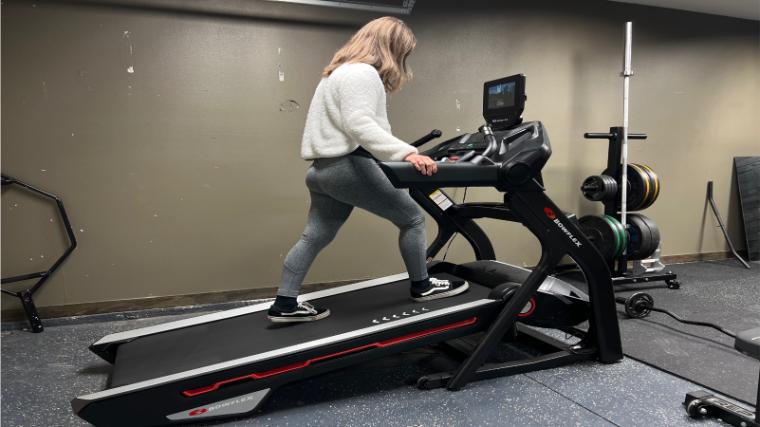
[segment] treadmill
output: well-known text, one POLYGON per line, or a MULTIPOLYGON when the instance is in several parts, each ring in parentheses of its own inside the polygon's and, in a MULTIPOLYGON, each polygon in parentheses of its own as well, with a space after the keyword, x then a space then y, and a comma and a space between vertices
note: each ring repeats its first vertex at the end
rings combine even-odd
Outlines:
MULTIPOLYGON (((410 300, 408 275, 404 273, 305 294, 298 298, 332 308, 332 315, 322 321, 293 324, 272 324, 266 317, 268 302, 109 335, 90 345, 91 351, 114 365, 107 389, 74 398, 72 408, 78 416, 95 425, 122 426, 154 426, 207 421, 254 412, 269 395, 285 384, 388 355, 435 343, 458 351, 461 361, 457 370, 420 377, 419 388, 445 387, 455 391, 474 380, 555 367, 587 359, 610 364, 623 358, 610 272, 602 256, 580 230, 572 215, 566 215, 546 196, 540 173, 551 153, 548 136, 541 122, 521 122, 525 99, 525 76, 516 75, 484 83, 484 126, 477 132, 450 139, 425 152, 439 162, 436 175, 422 176, 407 162, 380 162, 381 167, 396 188, 409 188, 410 194, 436 221, 440 230, 428 250, 430 274, 440 278, 468 280, 470 290, 454 297, 419 303, 410 300), (525 269, 496 261, 492 244, 474 220, 489 218, 522 223, 538 238, 542 249, 541 259, 534 269, 525 269), (504 193, 504 202, 456 204, 441 187, 494 187, 504 193), (465 237, 475 251, 475 261, 459 265, 432 259, 456 233, 465 237), (495 361, 491 357, 502 342, 525 338, 542 349, 542 354, 519 360, 495 361), (573 259, 584 274, 588 288, 587 294, 550 274, 565 255, 573 259), (548 327, 570 332, 582 339, 570 345, 545 335, 532 326, 548 327), (576 327, 585 321, 589 326, 583 329, 576 327)), ((420 146, 441 135, 437 130, 414 143, 420 146)))

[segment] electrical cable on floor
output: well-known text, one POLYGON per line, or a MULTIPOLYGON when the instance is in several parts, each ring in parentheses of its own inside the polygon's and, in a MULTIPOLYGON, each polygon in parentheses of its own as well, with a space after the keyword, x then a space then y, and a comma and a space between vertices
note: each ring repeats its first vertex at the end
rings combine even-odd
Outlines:
POLYGON ((650 310, 653 311, 663 313, 671 317, 677 321, 686 324, 708 327, 712 328, 720 332, 733 338, 736 338, 736 333, 726 329, 719 325, 713 323, 702 321, 693 320, 685 319, 672 312, 668 310, 654 307, 651 307, 650 310))
POLYGON ((667 315, 681 323, 712 328, 732 338, 736 338, 736 334, 732 331, 728 330, 717 324, 704 321, 686 319, 669 310, 661 308, 655 307, 653 297, 645 292, 638 292, 628 297, 616 297, 616 303, 624 306, 625 312, 629 317, 638 319, 647 318, 652 311, 662 313, 667 315))

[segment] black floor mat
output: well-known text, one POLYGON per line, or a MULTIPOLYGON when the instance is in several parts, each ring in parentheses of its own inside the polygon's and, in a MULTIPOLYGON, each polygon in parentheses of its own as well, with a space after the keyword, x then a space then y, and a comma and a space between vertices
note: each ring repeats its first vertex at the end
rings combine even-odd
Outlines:
MULTIPOLYGON (((662 313, 652 313, 646 320, 628 319, 622 313, 620 325, 625 355, 719 392, 754 405, 757 394, 759 361, 741 354, 733 349, 733 339, 709 328, 681 324, 662 313)), ((751 270, 744 269, 735 259, 725 261, 693 263, 668 266, 677 274, 683 286, 678 290, 655 288, 646 290, 654 299, 656 307, 668 309, 685 318, 717 323, 727 329, 736 332, 760 326, 760 263, 754 262, 751 270)), ((618 296, 627 296, 634 292, 624 291, 625 287, 618 287, 618 296)), ((647 381, 640 378, 634 381, 647 381)))

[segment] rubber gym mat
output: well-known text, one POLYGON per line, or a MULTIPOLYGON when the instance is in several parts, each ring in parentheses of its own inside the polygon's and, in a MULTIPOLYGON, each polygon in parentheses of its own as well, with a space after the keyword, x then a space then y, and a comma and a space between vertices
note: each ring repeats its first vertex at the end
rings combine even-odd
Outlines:
POLYGON ((734 157, 736 176, 746 239, 748 258, 750 260, 760 260, 760 157, 734 157))
MULTIPOLYGON (((759 361, 739 353, 733 347, 733 339, 710 328, 682 324, 662 313, 651 313, 647 319, 628 319, 619 305, 620 323, 624 353, 630 357, 744 402, 754 405, 757 396, 759 361)), ((712 322, 732 331, 737 332, 760 326, 760 263, 753 261, 751 270, 744 269, 736 260, 717 261, 672 265, 667 267, 677 274, 682 285, 680 289, 655 288, 644 290, 653 296, 655 307, 667 309, 684 318, 712 322)), ((623 291, 626 287, 622 286, 617 289, 619 297, 631 295, 634 291, 623 291)), ((646 381, 646 378, 635 378, 631 381, 646 381)))

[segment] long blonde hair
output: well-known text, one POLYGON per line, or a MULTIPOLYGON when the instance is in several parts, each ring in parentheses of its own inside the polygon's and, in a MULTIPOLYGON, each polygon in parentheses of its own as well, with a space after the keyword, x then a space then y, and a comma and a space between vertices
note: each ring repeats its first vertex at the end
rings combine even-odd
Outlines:
POLYGON ((327 77, 339 66, 346 63, 366 63, 376 67, 387 92, 394 92, 398 90, 413 76, 406 62, 409 55, 416 46, 416 39, 410 28, 401 20, 394 17, 382 17, 372 20, 355 33, 347 43, 335 53, 330 64, 323 70, 323 77, 327 77))

